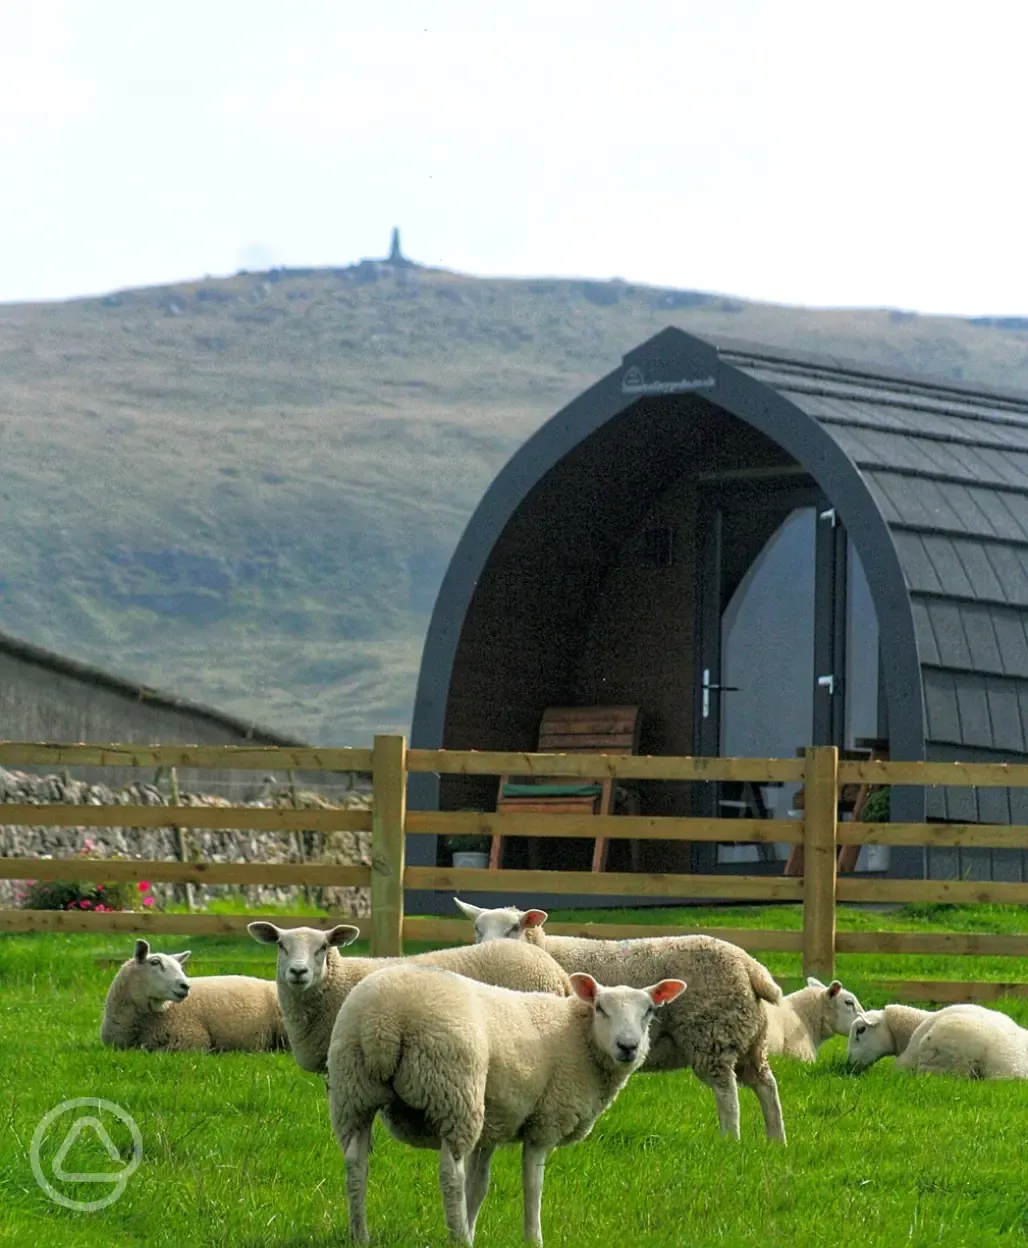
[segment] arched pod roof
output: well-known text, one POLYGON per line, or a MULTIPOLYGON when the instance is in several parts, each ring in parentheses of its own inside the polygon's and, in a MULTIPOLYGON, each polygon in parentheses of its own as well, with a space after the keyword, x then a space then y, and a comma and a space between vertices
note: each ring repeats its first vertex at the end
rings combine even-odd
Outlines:
MULTIPOLYGON (((801 465, 831 500, 856 545, 869 581, 881 630, 893 757, 1009 757, 1026 752, 1028 731, 1028 398, 902 376, 843 362, 725 341, 714 344, 669 327, 625 356, 621 365, 547 421, 511 458, 488 489, 461 538, 443 582, 427 635, 415 706, 411 743, 428 748, 445 744, 445 723, 461 638, 478 591, 532 509, 556 514, 570 493, 578 492, 578 512, 599 532, 605 513, 623 518, 672 471, 685 422, 703 419, 716 428, 717 411, 735 417, 801 465)), ((972 794, 961 796, 955 818, 1007 818, 1011 813, 984 809, 989 801, 1007 803, 1006 794, 983 795, 980 811, 972 794)), ((589 543, 581 521, 561 539, 589 543)), ((574 586, 562 596, 574 611, 574 586)))

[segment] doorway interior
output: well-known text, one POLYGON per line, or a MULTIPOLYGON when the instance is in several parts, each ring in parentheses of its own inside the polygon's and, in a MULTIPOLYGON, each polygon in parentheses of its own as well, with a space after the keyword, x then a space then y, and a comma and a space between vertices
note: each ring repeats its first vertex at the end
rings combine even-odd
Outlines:
MULTIPOLYGON (((878 627, 868 584, 853 544, 832 505, 812 481, 793 478, 717 483, 701 494, 698 575, 698 631, 695 721, 697 752, 705 756, 792 758, 808 744, 852 747, 887 736, 885 697, 881 696, 878 627)), ((796 807, 797 784, 761 785, 727 781, 706 786, 706 814, 727 817, 787 819, 803 817, 796 807)), ((700 872, 781 873, 790 845, 707 843, 694 846, 694 869, 700 872)), ((887 870, 887 847, 863 847, 857 870, 887 870)))

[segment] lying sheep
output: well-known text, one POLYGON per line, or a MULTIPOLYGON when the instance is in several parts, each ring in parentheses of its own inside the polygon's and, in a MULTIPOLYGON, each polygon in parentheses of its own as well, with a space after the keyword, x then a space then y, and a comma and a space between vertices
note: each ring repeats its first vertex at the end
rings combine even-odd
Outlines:
POLYGON ((589 974, 570 976, 574 996, 570 999, 487 986, 438 968, 401 962, 368 976, 350 992, 335 1021, 328 1058, 330 1119, 345 1156, 351 1238, 362 1244, 368 1240, 365 1205, 372 1126, 377 1112, 397 1140, 440 1150, 440 1177, 446 1221, 453 1240, 472 1245, 477 1217, 489 1186, 491 1155, 498 1145, 521 1141, 525 1239, 541 1246, 541 1198, 545 1161, 554 1147, 583 1139, 647 1054, 649 1023, 657 1008, 674 1000, 686 986, 678 979, 666 979, 647 988, 601 987, 589 974))
POLYGON ((806 1062, 815 1062, 819 1046, 833 1035, 848 1035, 853 1021, 863 1011, 856 997, 844 989, 837 979, 827 986, 814 977, 808 977, 807 986, 784 997, 777 1003, 761 1000, 761 1007, 767 1020, 767 1051, 769 1055, 785 1054, 806 1062))
POLYGON ((960 1004, 944 1008, 925 1019, 914 1032, 904 1052, 897 1058, 896 1067, 915 1073, 949 1073, 975 1079, 1028 1078, 1028 1032, 1002 1012, 971 1004, 960 1004))
MULTIPOLYGON (((248 930, 258 942, 278 945, 277 981, 278 997, 294 1057, 304 1071, 324 1072, 332 1027, 339 1009, 354 985, 374 971, 391 963, 391 959, 342 957, 337 950, 355 941, 360 933, 357 927, 342 924, 324 932, 307 926, 284 930, 265 920, 249 923, 248 930)), ((543 951, 527 945, 510 947, 497 956, 497 950, 471 946, 438 950, 414 956, 405 960, 441 966, 482 982, 529 991, 569 996, 571 989, 567 974, 543 951)))
POLYGON ((118 1048, 140 1048, 150 1050, 263 1051, 289 1047, 274 981, 231 975, 188 979, 182 968, 190 956, 189 951, 171 955, 152 953, 147 940, 136 940, 134 956, 120 967, 108 991, 100 1033, 103 1044, 118 1048))
POLYGON ((740 1113, 737 1080, 752 1088, 759 1100, 768 1138, 785 1142, 785 1132, 776 1080, 767 1061, 766 1040, 767 1022, 760 1003, 779 1003, 782 992, 765 967, 741 949, 722 940, 701 936, 668 937, 618 941, 596 940, 546 935, 541 928, 547 916, 544 911, 507 908, 486 910, 454 898, 460 910, 474 921, 477 942, 526 941, 546 950, 565 970, 587 972, 603 984, 628 984, 638 988, 666 975, 688 981, 689 991, 654 1021, 649 1055, 642 1069, 648 1072, 688 1067, 714 1091, 722 1134, 738 1138, 740 1113))
POLYGON ((863 1069, 886 1056, 903 1054, 916 1030, 925 1020, 935 1017, 934 1013, 899 1004, 890 1004, 883 1009, 863 1012, 851 1024, 847 1049, 847 1062, 863 1069))

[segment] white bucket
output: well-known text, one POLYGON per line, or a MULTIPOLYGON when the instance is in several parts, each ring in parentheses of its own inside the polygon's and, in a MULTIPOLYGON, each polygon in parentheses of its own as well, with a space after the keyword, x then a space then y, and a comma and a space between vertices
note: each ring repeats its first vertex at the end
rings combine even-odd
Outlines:
POLYGON ((478 868, 483 869, 488 867, 489 859, 489 852, 479 851, 455 851, 452 856, 452 864, 454 868, 478 868))

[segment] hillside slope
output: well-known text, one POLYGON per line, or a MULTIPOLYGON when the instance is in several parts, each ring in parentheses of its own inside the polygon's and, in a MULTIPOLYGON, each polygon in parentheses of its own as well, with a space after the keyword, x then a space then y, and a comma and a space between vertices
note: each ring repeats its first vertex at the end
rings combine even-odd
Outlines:
POLYGON ((449 555, 481 493, 509 455, 543 420, 614 365, 625 351, 668 324, 783 347, 830 353, 888 367, 999 386, 1028 388, 1028 335, 1022 329, 892 312, 794 309, 616 283, 480 280, 442 272, 364 264, 341 270, 272 271, 62 303, 0 306, 0 427, 4 435, 0 480, 0 628, 40 644, 324 744, 365 744, 375 730, 407 729, 423 632, 449 555))

